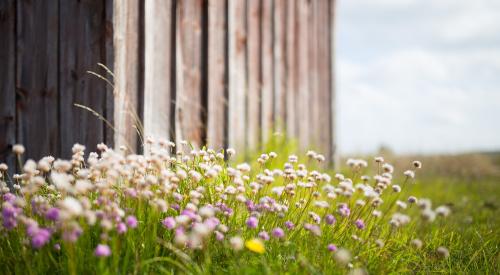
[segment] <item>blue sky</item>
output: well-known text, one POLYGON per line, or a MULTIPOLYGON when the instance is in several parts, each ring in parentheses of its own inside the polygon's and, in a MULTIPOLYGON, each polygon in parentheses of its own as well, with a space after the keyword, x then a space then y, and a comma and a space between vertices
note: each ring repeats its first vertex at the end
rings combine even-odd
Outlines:
POLYGON ((500 1, 496 0, 338 0, 337 5, 336 67, 337 75, 337 133, 340 152, 344 154, 366 153, 375 152, 382 143, 399 153, 454 153, 478 150, 500 150, 500 1))

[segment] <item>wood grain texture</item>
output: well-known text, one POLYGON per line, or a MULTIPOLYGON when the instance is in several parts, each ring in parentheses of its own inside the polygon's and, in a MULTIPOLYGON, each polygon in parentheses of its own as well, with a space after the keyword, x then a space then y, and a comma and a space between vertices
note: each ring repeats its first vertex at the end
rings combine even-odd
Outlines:
POLYGON ((309 138, 309 147, 320 150, 319 138, 321 129, 319 121, 320 106, 319 89, 319 85, 318 54, 318 5, 320 0, 309 2, 308 17, 308 58, 309 72, 308 87, 310 101, 309 104, 309 119, 310 123, 309 138))
POLYGON ((14 172, 15 159, 12 153, 12 147, 16 142, 16 89, 15 85, 16 79, 16 19, 16 1, 12 0, 0 1, 0 32, 2 35, 0 42, 0 64, 3 64, 0 68, 0 163, 6 163, 9 167, 9 174, 14 172))
POLYGON ((247 141, 246 146, 249 148, 255 149, 260 142, 260 114, 261 92, 261 79, 262 75, 261 64, 261 25, 262 1, 258 0, 247 1, 247 22, 248 38, 247 49, 248 71, 248 84, 247 107, 247 141))
POLYGON ((317 54, 318 70, 318 122, 319 126, 318 139, 318 149, 326 156, 328 161, 331 161, 332 147, 331 141, 332 137, 331 123, 332 115, 330 112, 331 107, 330 90, 331 92, 330 81, 331 74, 330 71, 330 44, 329 11, 328 0, 319 0, 316 7, 317 13, 317 44, 318 46, 316 50, 317 54))
POLYGON ((306 150, 310 143, 309 136, 309 132, 312 131, 310 119, 310 108, 315 106, 311 106, 309 94, 309 72, 308 45, 309 33, 308 24, 309 4, 309 0, 299 0, 297 9, 298 11, 298 29, 297 33, 298 37, 297 48, 298 53, 297 54, 298 58, 297 62, 298 74, 297 84, 298 90, 298 95, 296 103, 298 135, 299 145, 302 150, 306 150))
POLYGON ((246 125, 246 117, 245 119, 247 85, 246 72, 247 69, 246 58, 247 36, 246 31, 246 0, 230 0, 228 3, 228 46, 229 84, 228 97, 229 101, 228 112, 228 145, 237 149, 243 149, 245 145, 246 125))
POLYGON ((328 1, 329 7, 329 17, 328 15, 329 23, 329 44, 330 64, 329 62, 330 70, 330 114, 331 118, 330 137, 330 143, 331 149, 330 156, 332 160, 334 169, 338 171, 340 164, 340 157, 337 148, 337 140, 336 121, 335 123, 336 115, 336 107, 335 70, 335 30, 336 6, 337 0, 328 1))
POLYGON ((177 2, 177 33, 176 48, 177 82, 175 118, 176 122, 175 129, 177 143, 183 140, 187 140, 197 146, 202 145, 203 131, 202 112, 206 111, 202 103, 201 92, 201 66, 202 62, 201 57, 202 50, 201 46, 202 40, 201 34, 202 4, 202 0, 182 0, 177 2))
MULTIPOLYGON (((26 155, 31 158, 38 159, 46 155, 59 155, 58 98, 58 39, 59 19, 58 2, 53 0, 49 1, 28 1, 22 0, 17 2, 17 37, 16 86, 17 108, 17 142, 25 144, 26 148, 26 155)), ((66 131, 74 130, 73 128, 66 131)))
MULTIPOLYGON (((113 14, 114 0, 105 0, 105 19, 104 26, 102 32, 103 37, 104 35, 105 53, 105 59, 103 64, 114 73, 114 52, 113 43, 114 35, 113 14)), ((106 99, 105 116, 111 125, 114 125, 114 88, 110 85, 106 85, 106 99)), ((114 135, 115 137, 114 129, 105 124, 105 143, 109 146, 114 146, 114 135)), ((104 75, 114 83, 115 79, 113 75, 110 74, 101 69, 100 72, 104 75)))
POLYGON ((274 96, 274 75, 273 44, 274 40, 273 35, 273 13, 274 1, 270 0, 263 1, 262 12, 262 77, 261 100, 261 132, 262 134, 261 139, 264 144, 271 136, 273 132, 274 123, 274 116, 273 112, 274 102, 273 98, 274 96))
POLYGON ((128 1, 115 1, 113 9, 114 13, 114 41, 115 63, 115 95, 114 106, 115 110, 114 114, 115 138, 115 147, 126 146, 132 151, 137 151, 138 137, 135 127, 137 122, 135 118, 138 114, 138 108, 139 74, 140 61, 138 53, 139 45, 139 35, 140 30, 139 13, 140 11, 139 6, 142 1, 136 0, 130 0, 128 1))
POLYGON ((107 86, 106 82, 87 73, 86 71, 101 72, 97 64, 104 62, 106 57, 105 48, 105 37, 102 31, 105 26, 105 1, 61 1, 60 6, 60 25, 59 32, 60 38, 59 75, 59 100, 60 116, 59 120, 60 142, 60 152, 63 157, 69 158, 72 154, 71 149, 74 143, 84 144, 90 151, 95 151, 98 143, 105 142, 105 129, 104 122, 90 112, 74 105, 79 104, 90 108, 99 114, 105 115, 107 86))
POLYGON ((172 86, 172 60, 171 56, 172 50, 172 29, 173 25, 172 16, 175 15, 173 9, 173 4, 171 0, 145 0, 145 71, 144 110, 144 132, 146 137, 150 136, 156 138, 161 138, 169 140, 172 138, 170 121, 172 94, 171 90, 172 86))
POLYGON ((287 20, 286 33, 287 31, 286 41, 287 45, 286 50, 286 63, 287 67, 286 90, 286 131, 287 137, 293 139, 297 138, 298 134, 297 120, 298 116, 296 105, 298 90, 297 86, 298 82, 297 80, 298 76, 297 57, 298 52, 297 51, 298 38, 297 33, 298 24, 297 19, 297 0, 290 0, 287 4, 287 20))
POLYGON ((217 149, 224 148, 227 144, 226 136, 227 120, 227 67, 227 13, 226 15, 227 4, 227 0, 208 0, 208 93, 208 105, 207 128, 207 144, 211 147, 217 149))
MULTIPOLYGON (((282 133, 285 133, 285 125, 286 120, 285 116, 286 110, 286 90, 287 72, 286 63, 287 31, 286 26, 287 4, 287 0, 275 0, 274 7, 274 82, 274 104, 273 108, 275 131, 282 133)), ((288 46, 293 47, 293 44, 288 46)))

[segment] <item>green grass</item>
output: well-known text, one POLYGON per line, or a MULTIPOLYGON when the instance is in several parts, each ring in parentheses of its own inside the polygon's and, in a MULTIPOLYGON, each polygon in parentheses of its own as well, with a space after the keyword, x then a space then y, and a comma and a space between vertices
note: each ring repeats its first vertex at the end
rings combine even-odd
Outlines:
MULTIPOLYGON (((432 273, 455 274, 499 274, 500 214, 498 209, 500 198, 500 178, 494 177, 473 178, 436 175, 426 176, 425 167, 417 172, 416 183, 404 183, 402 176, 395 177, 393 183, 402 185, 403 190, 399 195, 389 192, 384 194, 384 203, 380 208, 386 214, 379 220, 370 217, 368 209, 372 206, 353 207, 354 201, 362 196, 356 193, 351 199, 339 198, 335 202, 348 202, 353 212, 349 219, 338 218, 334 227, 321 224, 322 234, 318 237, 304 230, 287 231, 285 240, 272 239, 265 243, 266 253, 258 254, 246 249, 234 251, 227 241, 219 242, 211 236, 203 242, 204 246, 200 251, 172 245, 173 232, 162 227, 161 220, 177 213, 171 209, 166 213, 162 213, 150 205, 151 200, 124 198, 118 182, 114 188, 117 192, 116 201, 127 213, 136 215, 140 222, 138 228, 129 230, 125 235, 119 235, 114 231, 110 231, 106 240, 101 239, 102 227, 87 225, 83 218, 78 219, 84 232, 76 243, 64 243, 56 232, 49 244, 38 250, 31 249, 22 225, 15 231, 0 230, 0 273, 8 274, 175 274, 344 274, 351 270, 335 261, 333 255, 326 247, 331 243, 349 250, 353 257, 352 263, 354 268, 361 268, 372 274, 428 274, 432 273), (432 199, 434 207, 445 204, 452 209, 451 215, 429 224, 420 221, 418 208, 414 205, 405 211, 412 219, 410 224, 395 230, 389 226, 390 214, 396 211, 390 204, 397 198, 404 200, 410 195, 432 199), (93 255, 94 247, 104 242, 110 245, 113 254, 107 258, 98 258, 93 255), (352 224, 356 217, 362 217, 368 226, 365 230, 358 230, 352 224), (450 255, 447 259, 439 258, 435 250, 440 246, 448 247, 450 255), (423 241, 422 249, 415 249, 409 244, 416 237, 423 241), (373 243, 378 239, 384 240, 385 245, 382 249, 373 243), (359 242, 351 239, 354 233, 365 241, 359 242), (61 245, 60 252, 52 248, 56 243, 61 245)), ((284 221, 291 220, 298 224, 310 221, 306 212, 313 210, 321 216, 333 212, 334 202, 330 209, 322 210, 312 207, 311 190, 297 189, 297 195, 292 198, 276 197, 278 201, 290 204, 289 211, 281 218, 274 214, 263 214, 258 225, 268 231, 277 226, 283 227, 284 221), (310 200, 306 209, 292 207, 301 197, 310 200)), ((249 214, 242 203, 230 199, 227 204, 233 208, 235 214, 230 217, 217 216, 231 229, 225 237, 240 236, 246 240, 256 237, 259 230, 245 228, 245 221, 249 214)), ((283 166, 287 155, 292 152, 294 146, 281 141, 273 141, 266 148, 265 152, 276 151, 281 157, 265 165, 270 169, 283 166)), ((215 185, 230 182, 224 169, 218 178, 204 179, 198 184, 205 186, 208 191, 201 203, 215 203, 215 185)), ((179 193, 185 194, 194 187, 194 183, 184 180, 179 186, 179 193)), ((253 163, 252 178, 263 168, 253 163)), ((199 170, 199 160, 195 160, 189 167, 199 170)), ((319 166, 312 161, 306 161, 308 168, 319 166)), ((42 226, 51 226, 49 222, 37 219, 42 226)), ((89 193, 89 199, 97 199, 97 193, 89 193)), ((171 204, 173 199, 168 194, 163 197, 171 204)), ((258 155, 249 154, 246 158, 254 160, 258 155)), ((280 185, 284 182, 278 179, 273 185, 280 185)), ((185 166, 175 165, 172 170, 176 170, 185 166)), ((180 205, 184 205, 188 202, 185 196, 180 205)), ((347 170, 343 170, 346 177, 352 173, 347 170)), ((401 175, 403 171, 396 171, 394 175, 401 175)))

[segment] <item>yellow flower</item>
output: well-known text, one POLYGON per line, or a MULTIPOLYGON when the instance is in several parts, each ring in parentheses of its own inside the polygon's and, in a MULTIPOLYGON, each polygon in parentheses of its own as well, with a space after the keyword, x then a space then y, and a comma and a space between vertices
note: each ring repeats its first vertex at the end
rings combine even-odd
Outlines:
POLYGON ((245 242, 245 246, 251 251, 262 254, 263 253, 265 252, 265 248, 263 242, 259 239, 253 238, 255 239, 248 240, 245 242))

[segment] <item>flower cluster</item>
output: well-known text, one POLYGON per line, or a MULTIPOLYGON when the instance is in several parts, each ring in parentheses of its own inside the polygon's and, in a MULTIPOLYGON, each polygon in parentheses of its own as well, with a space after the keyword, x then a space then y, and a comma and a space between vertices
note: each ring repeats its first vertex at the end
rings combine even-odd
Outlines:
MULTIPOLYGON (((107 257, 120 253, 112 250, 112 239, 124 236, 139 227, 148 230, 148 226, 160 226, 152 233, 176 247, 190 252, 217 245, 237 251, 246 249, 259 254, 266 253, 268 245, 277 246, 308 238, 321 244, 341 266, 351 265, 357 260, 352 257, 354 247, 349 247, 352 242, 383 247, 397 231, 406 226, 423 226, 439 217, 445 217, 451 213, 447 206, 432 207, 430 200, 411 196, 406 200, 401 197, 402 190, 414 184, 415 171, 423 165, 415 160, 412 169, 405 172, 399 184, 394 183, 394 168, 380 157, 374 159, 377 169, 376 175, 370 177, 364 174, 369 164, 366 160, 350 159, 346 162, 350 169, 347 173, 331 176, 315 169, 326 158, 312 150, 306 154, 314 162, 307 162, 310 166, 300 163, 298 155, 290 155, 281 167, 272 163, 279 156, 274 151, 260 155, 255 164, 233 162, 230 158, 236 154, 235 149, 217 152, 211 149, 192 149, 185 141, 177 148, 173 142, 157 141, 150 138, 146 142, 147 153, 143 155, 128 154, 124 151, 115 151, 103 144, 98 145, 98 151, 85 155, 85 146, 74 144, 72 160, 63 160, 46 157, 37 162, 29 160, 24 164, 21 174, 14 175, 13 191, 6 184, 6 169, 2 169, 1 188, 3 193, 1 232, 22 231, 33 249, 39 249, 51 243, 56 247, 61 243, 75 243, 88 230, 98 237, 93 254, 97 257, 107 257)), ((448 251, 440 247, 439 254, 446 258, 448 251)), ((413 240, 411 245, 421 247, 423 241, 413 240)), ((21 155, 25 149, 18 146, 15 153, 21 155)))

